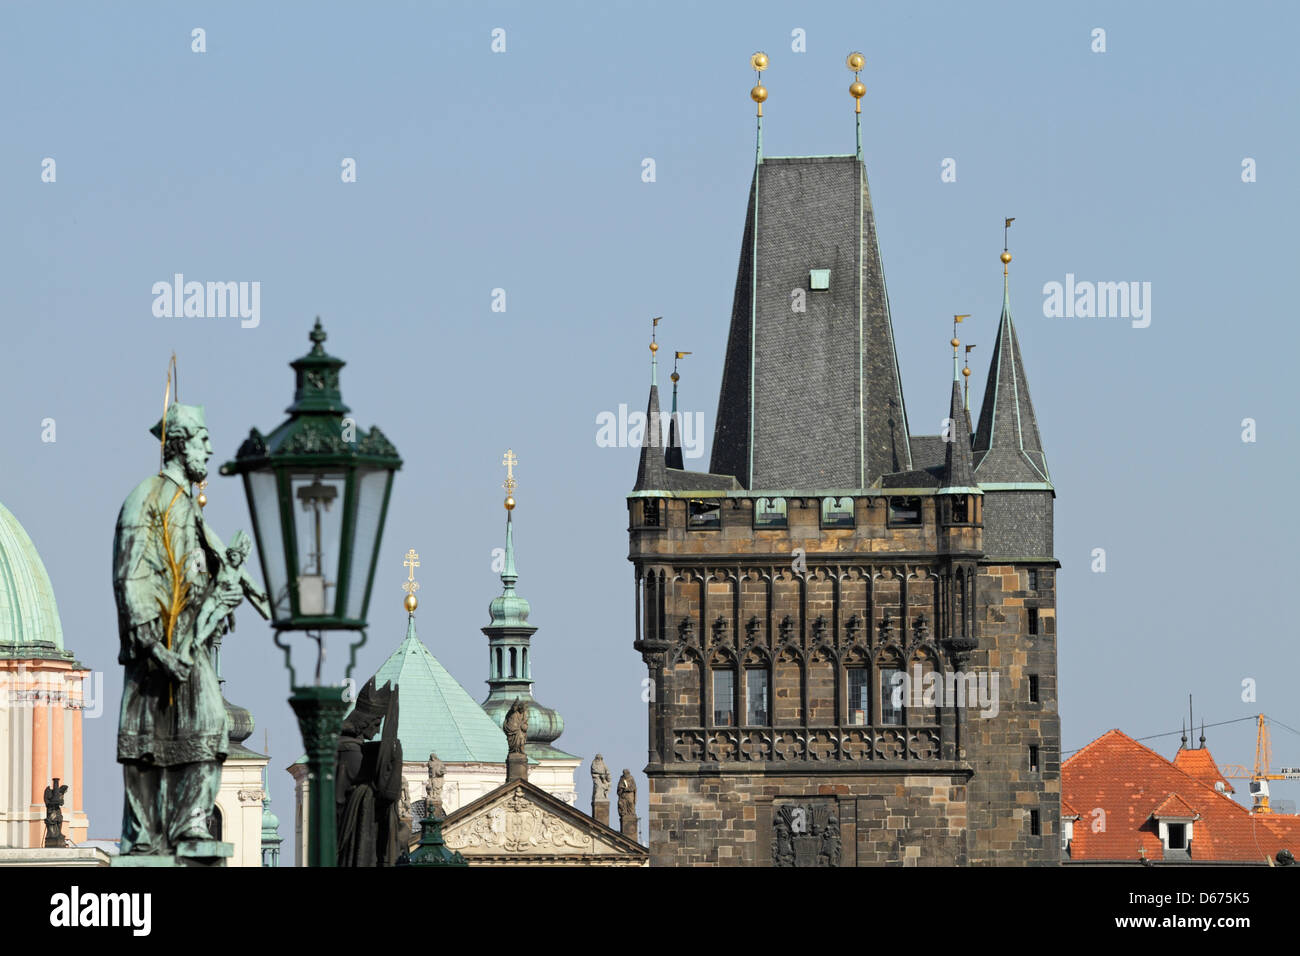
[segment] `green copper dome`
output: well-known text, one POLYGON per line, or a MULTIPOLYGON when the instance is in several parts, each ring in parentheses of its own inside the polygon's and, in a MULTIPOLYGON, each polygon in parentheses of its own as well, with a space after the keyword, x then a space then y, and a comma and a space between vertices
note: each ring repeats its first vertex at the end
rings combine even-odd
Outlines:
POLYGON ((52 586, 44 565, 31 539, 18 521, 4 506, 0 504, 0 657, 71 657, 64 651, 62 629, 52 586))
POLYGON ((434 751, 443 762, 505 763, 508 749, 504 733, 417 637, 414 614, 408 616, 407 637, 375 674, 376 686, 392 681, 400 690, 398 733, 405 761, 423 761, 434 751))

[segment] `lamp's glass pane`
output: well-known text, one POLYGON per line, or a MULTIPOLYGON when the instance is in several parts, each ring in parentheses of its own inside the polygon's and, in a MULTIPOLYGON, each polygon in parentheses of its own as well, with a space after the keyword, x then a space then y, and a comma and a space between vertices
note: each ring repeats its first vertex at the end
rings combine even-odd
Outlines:
POLYGON ((276 474, 269 470, 251 472, 247 474, 252 503, 253 514, 263 552, 261 558, 266 579, 265 584, 271 602, 273 620, 287 619, 291 614, 287 584, 287 567, 284 554, 284 542, 281 527, 276 474))
POLYGON ((342 473, 314 472, 291 474, 290 487, 297 541, 297 566, 300 614, 310 616, 334 614, 343 512, 345 481, 342 473))
POLYGON ((356 485, 357 498, 355 530, 349 588, 346 605, 346 616, 351 619, 363 618, 366 585, 370 577, 377 535, 380 529, 380 522, 386 489, 391 473, 380 469, 358 469, 356 485))

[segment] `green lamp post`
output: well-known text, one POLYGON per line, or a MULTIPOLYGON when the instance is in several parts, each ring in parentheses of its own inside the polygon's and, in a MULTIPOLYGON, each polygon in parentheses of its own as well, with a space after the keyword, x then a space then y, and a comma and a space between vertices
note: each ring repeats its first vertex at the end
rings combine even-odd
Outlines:
POLYGON ((402 463, 397 451, 376 426, 364 431, 350 418, 339 389, 339 371, 345 362, 324 352, 325 333, 318 318, 310 334, 311 352, 291 363, 296 379, 294 402, 287 410, 289 418, 265 436, 254 427, 232 461, 221 466, 221 474, 242 476, 271 607, 275 644, 283 650, 293 692, 289 701, 299 721, 309 767, 309 865, 335 866, 336 849, 334 764, 339 733, 349 702, 343 699, 342 686, 320 684, 327 632, 352 630, 361 636, 349 646, 348 677, 351 673, 357 648, 364 644, 368 605, 394 475, 402 463), (285 638, 288 633, 302 632, 317 643, 314 682, 300 687, 285 638))

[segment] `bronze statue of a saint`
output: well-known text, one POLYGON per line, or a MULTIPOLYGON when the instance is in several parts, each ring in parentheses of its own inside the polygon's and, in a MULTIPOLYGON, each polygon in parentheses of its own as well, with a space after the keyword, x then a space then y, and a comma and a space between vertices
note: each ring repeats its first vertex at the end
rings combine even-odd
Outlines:
POLYGON ((125 669, 116 757, 123 766, 125 788, 122 842, 123 854, 170 854, 183 842, 213 840, 208 821, 216 802, 221 766, 228 752, 227 717, 216 670, 212 643, 228 628, 232 612, 246 596, 264 617, 269 616, 268 599, 241 564, 249 549, 248 537, 237 531, 228 551, 206 523, 190 488, 205 479, 211 450, 203 407, 173 403, 151 431, 162 443, 163 468, 134 489, 123 504, 115 526, 113 576, 120 642, 119 662, 125 669), (231 554, 242 556, 238 567, 230 567, 231 554))
POLYGON ((53 781, 53 785, 45 788, 44 795, 44 802, 46 810, 45 823, 46 831, 44 843, 45 848, 61 848, 65 846, 67 841, 62 831, 63 817, 61 810, 66 793, 69 789, 68 785, 60 785, 59 778, 55 777, 53 781))
POLYGON ((399 805, 403 785, 401 744, 398 738, 399 699, 398 689, 387 683, 377 690, 373 676, 359 693, 353 710, 344 721, 337 752, 336 776, 337 832, 338 847, 337 866, 342 867, 393 866, 409 847, 404 843, 399 805), (382 735, 379 741, 371 740, 382 728, 382 735))
POLYGON ((525 745, 527 740, 528 718, 527 710, 521 698, 516 698, 507 713, 503 723, 503 728, 507 738, 509 753, 525 754, 525 745))

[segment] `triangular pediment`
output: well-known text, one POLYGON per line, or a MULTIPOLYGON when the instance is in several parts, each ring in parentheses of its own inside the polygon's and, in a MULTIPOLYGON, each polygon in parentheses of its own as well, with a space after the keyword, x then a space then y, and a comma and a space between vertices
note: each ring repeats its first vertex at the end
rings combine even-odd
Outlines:
POLYGON ((442 830, 448 848, 462 853, 469 862, 523 865, 555 864, 562 865, 645 865, 648 855, 646 848, 526 781, 513 781, 460 808, 446 818, 442 830))

